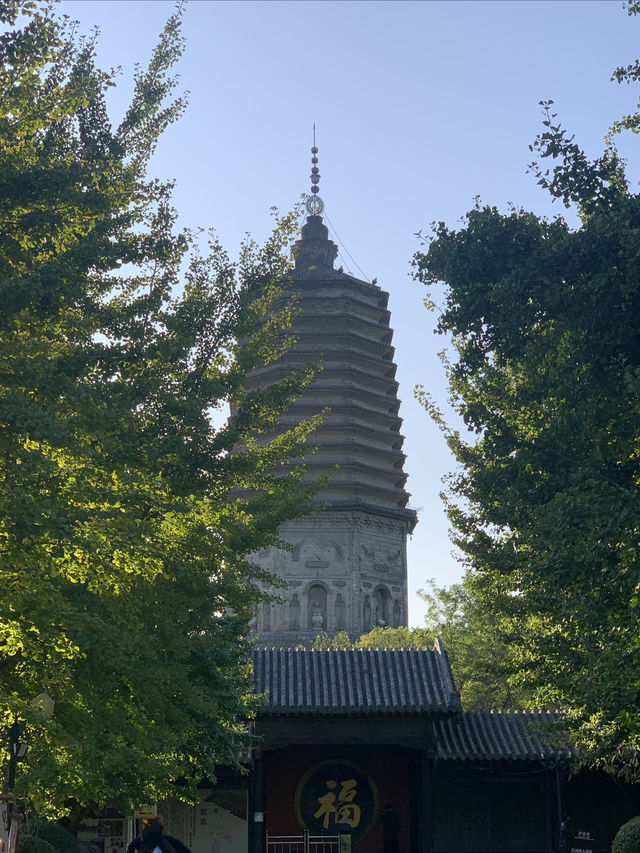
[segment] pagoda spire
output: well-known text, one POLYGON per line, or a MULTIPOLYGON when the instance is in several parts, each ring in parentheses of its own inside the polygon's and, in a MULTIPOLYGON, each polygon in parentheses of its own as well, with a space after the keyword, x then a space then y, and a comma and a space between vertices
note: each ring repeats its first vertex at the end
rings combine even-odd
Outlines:
POLYGON ((324 209, 324 203, 318 194, 319 188, 320 175, 318 165, 318 149, 316 145, 315 130, 315 122, 313 125, 313 145, 311 149, 312 156, 311 161, 312 165, 310 178, 311 182, 311 186, 310 190, 312 194, 307 201, 307 209, 310 215, 320 215, 324 209))

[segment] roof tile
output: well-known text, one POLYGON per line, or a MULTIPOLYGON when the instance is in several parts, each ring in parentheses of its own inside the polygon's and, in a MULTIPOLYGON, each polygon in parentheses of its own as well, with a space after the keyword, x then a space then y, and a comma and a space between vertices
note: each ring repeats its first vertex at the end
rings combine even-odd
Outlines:
POLYGON ((571 752, 568 746, 564 746, 552 737, 551 726, 562 718, 560 713, 547 711, 528 712, 468 711, 458 715, 436 721, 435 733, 439 758, 453 760, 520 760, 539 761, 545 758, 564 756, 569 757, 571 752), (545 737, 545 727, 550 731, 545 737))
POLYGON ((257 649, 252 653, 257 692, 266 694, 266 701, 259 713, 296 714, 371 714, 451 713, 460 709, 459 699, 444 650, 438 644, 434 650, 410 649, 352 649, 330 650, 288 649, 257 649))

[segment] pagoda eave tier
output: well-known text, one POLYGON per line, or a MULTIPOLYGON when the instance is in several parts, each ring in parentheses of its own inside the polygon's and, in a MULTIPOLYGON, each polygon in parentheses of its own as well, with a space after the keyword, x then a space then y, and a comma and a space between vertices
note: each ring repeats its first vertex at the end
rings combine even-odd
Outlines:
MULTIPOLYGON (((371 426, 380 427, 374 434, 383 436, 387 430, 391 433, 393 440, 392 448, 396 448, 401 446, 403 438, 399 431, 403 420, 396 414, 391 414, 387 411, 375 412, 359 404, 355 401, 351 401, 347 404, 334 404, 323 416, 323 428, 335 427, 349 424, 359 428, 371 430, 371 426)), ((308 405, 305 400, 297 400, 295 404, 295 414, 291 413, 293 406, 291 408, 290 413, 281 419, 281 424, 285 427, 294 425, 300 422, 300 419, 310 417, 319 411, 317 407, 312 404, 308 405)), ((387 442, 386 435, 383 441, 387 442)))

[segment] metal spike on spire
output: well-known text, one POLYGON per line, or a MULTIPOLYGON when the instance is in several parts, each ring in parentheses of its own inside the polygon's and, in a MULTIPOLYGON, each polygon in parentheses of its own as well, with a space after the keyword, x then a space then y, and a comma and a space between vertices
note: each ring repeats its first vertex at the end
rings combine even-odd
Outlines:
POLYGON ((311 182, 311 195, 307 198, 306 205, 307 212, 311 215, 320 215, 324 209, 324 203, 319 196, 319 185, 320 175, 318 165, 318 149, 316 146, 315 122, 313 125, 313 146, 311 149, 312 156, 311 161, 312 165, 310 178, 311 182))

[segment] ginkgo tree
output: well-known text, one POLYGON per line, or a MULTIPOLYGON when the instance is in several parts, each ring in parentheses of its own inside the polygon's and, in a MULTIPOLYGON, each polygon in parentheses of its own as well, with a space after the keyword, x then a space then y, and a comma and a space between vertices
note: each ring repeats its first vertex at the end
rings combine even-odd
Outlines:
POLYGON ((189 799, 202 777, 214 778, 216 762, 232 761, 246 744, 246 718, 252 707, 247 630, 263 575, 246 557, 277 540, 279 522, 305 510, 309 496, 300 467, 311 422, 269 440, 261 439, 310 376, 304 371, 261 393, 244 391, 247 372, 278 357, 289 343, 286 330, 292 308, 281 292, 295 216, 279 217, 272 237, 260 248, 249 241, 234 264, 213 238, 202 250, 193 235, 177 231, 170 186, 148 176, 149 159, 163 130, 184 108, 172 70, 182 51, 179 10, 170 17, 147 68, 137 71, 132 102, 120 125, 112 128, 104 99, 114 77, 96 68, 94 39, 78 39, 74 26, 45 4, 5 0, 0 5, 0 497, 0 723, 7 770, 8 733, 13 725, 29 748, 6 795, 52 817, 77 804, 109 804, 125 809, 175 793, 189 799), (53 715, 46 715, 34 698, 44 693, 56 703, 53 715), (235 414, 229 420, 213 416, 229 404, 235 414))

